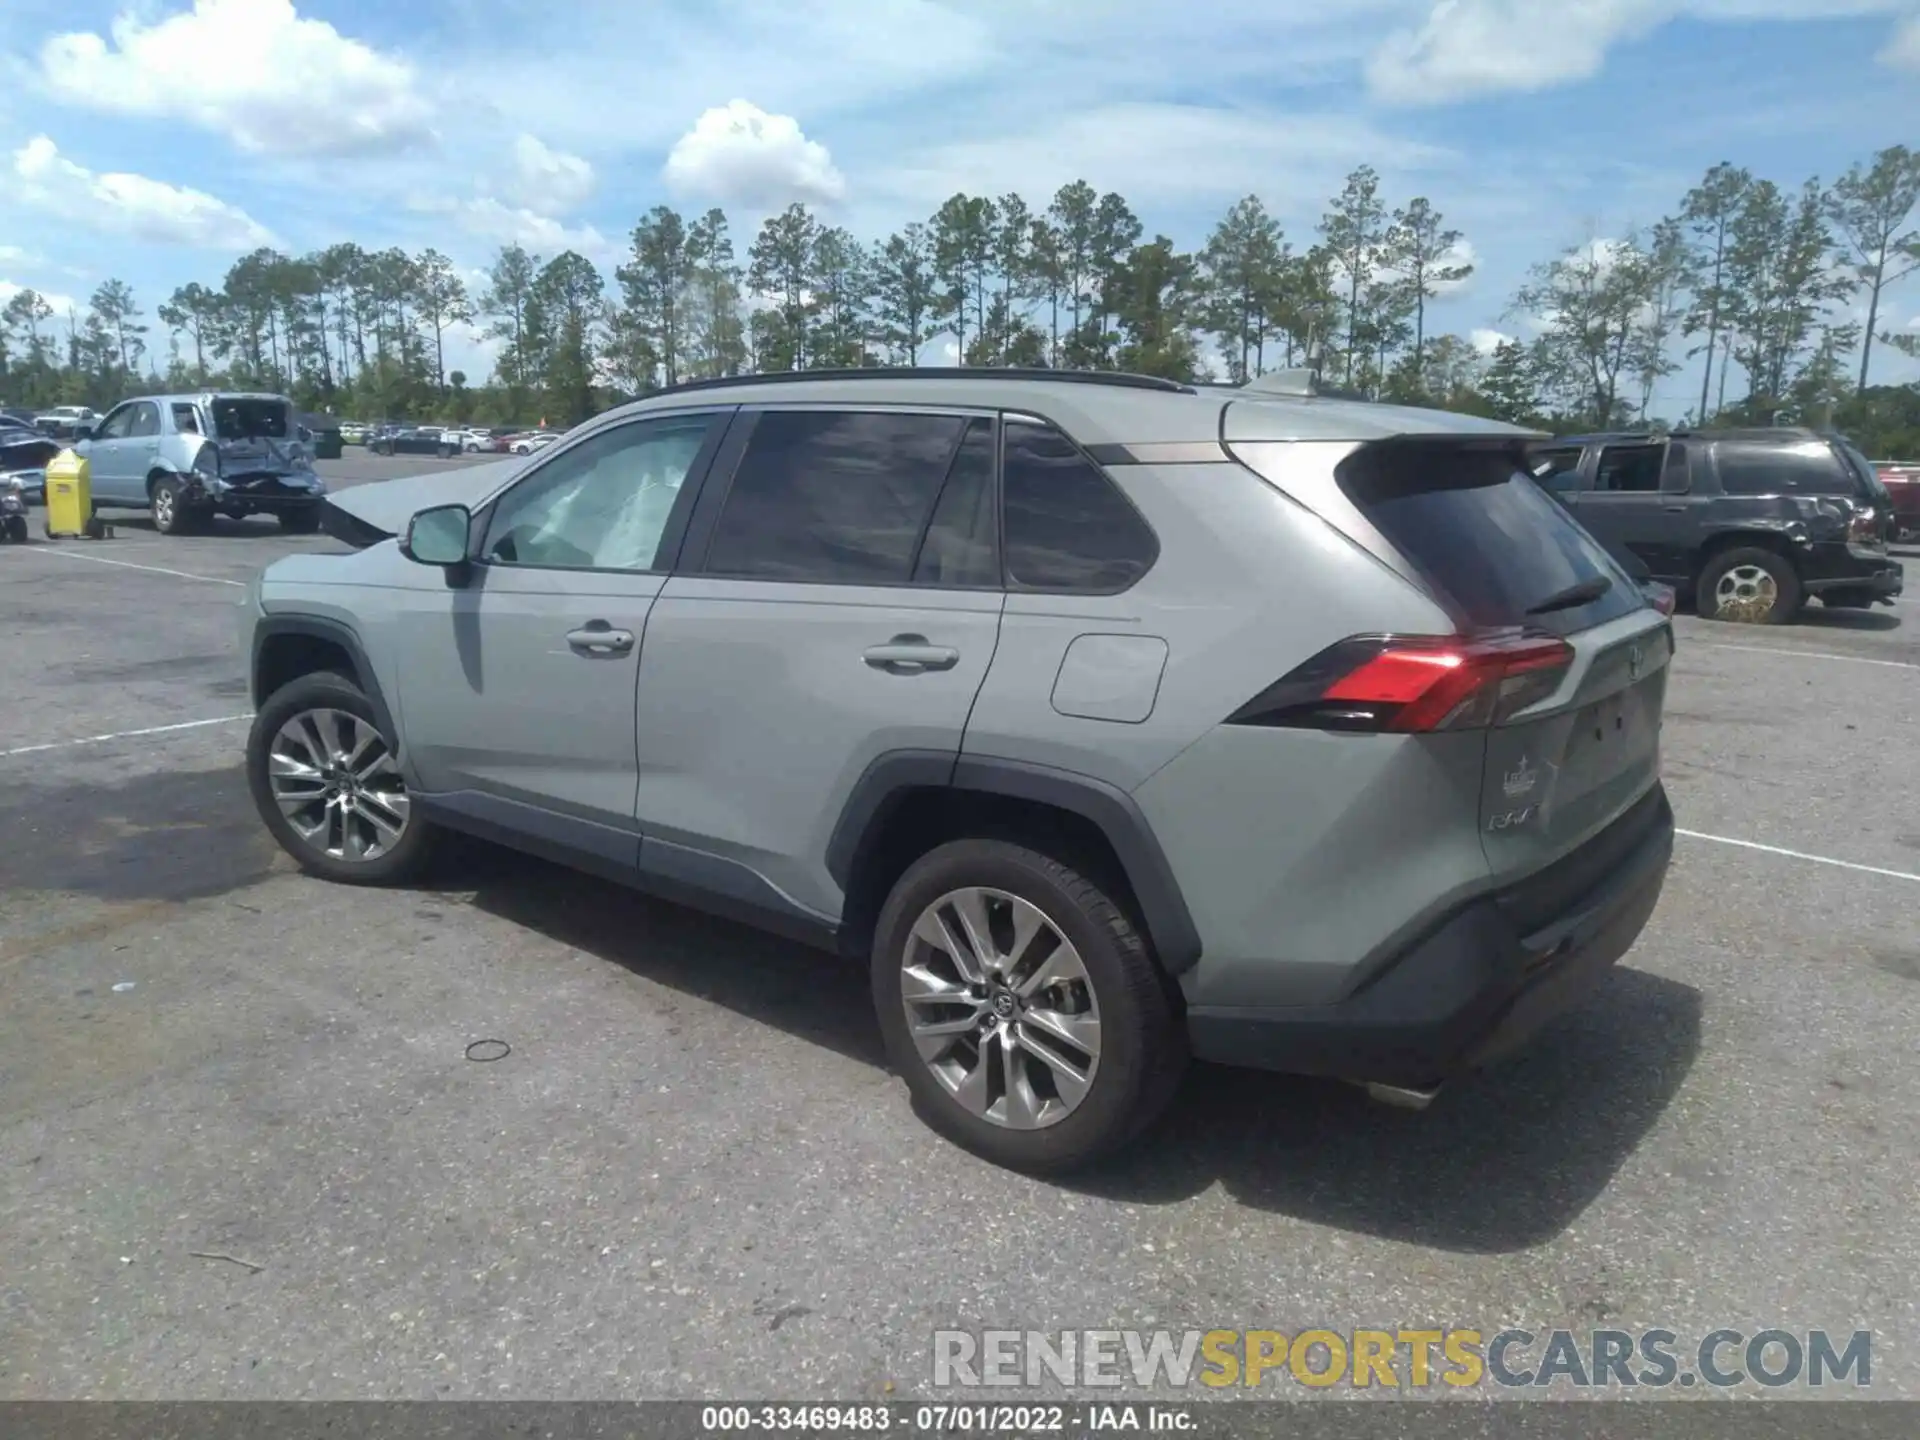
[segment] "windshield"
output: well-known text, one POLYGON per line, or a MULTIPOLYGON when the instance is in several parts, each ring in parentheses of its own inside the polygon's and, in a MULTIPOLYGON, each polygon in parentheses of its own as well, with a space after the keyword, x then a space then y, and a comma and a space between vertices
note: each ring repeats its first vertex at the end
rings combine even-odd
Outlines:
POLYGON ((211 405, 217 437, 227 440, 250 439, 290 439, 292 429, 290 406, 284 401, 270 399, 216 398, 211 405))

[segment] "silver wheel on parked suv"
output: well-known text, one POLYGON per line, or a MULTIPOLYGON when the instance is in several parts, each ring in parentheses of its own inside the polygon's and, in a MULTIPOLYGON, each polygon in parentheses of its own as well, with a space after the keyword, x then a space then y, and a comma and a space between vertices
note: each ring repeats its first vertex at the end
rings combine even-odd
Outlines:
POLYGON ((402 841, 410 820, 410 801, 392 753, 376 730, 358 717, 339 709, 317 709, 298 712, 279 726, 268 752, 268 782, 277 806, 295 836, 318 853, 334 861, 359 862, 378 860, 402 841))
POLYGON ((940 1084, 971 1114, 1009 1129, 1032 1130, 1055 1124, 1076 1109, 1094 1080, 1100 1057, 1100 1016, 1086 965, 1057 925, 1029 901, 1000 890, 972 886, 947 893, 924 910, 912 930, 902 961, 901 994, 909 1031, 919 1055, 940 1084))

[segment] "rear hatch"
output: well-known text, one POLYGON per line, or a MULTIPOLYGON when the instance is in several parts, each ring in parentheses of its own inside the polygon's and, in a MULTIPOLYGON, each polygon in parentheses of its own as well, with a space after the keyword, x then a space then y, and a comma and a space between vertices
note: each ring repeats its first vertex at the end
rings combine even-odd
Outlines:
MULTIPOLYGON (((1664 693, 1673 646, 1670 625, 1601 546, 1526 475, 1523 436, 1453 435, 1389 439, 1357 447, 1335 469, 1335 487, 1301 500, 1435 600, 1456 624, 1453 636, 1357 636, 1340 656, 1317 657, 1333 680, 1321 689, 1318 724, 1407 732, 1479 730, 1484 736, 1477 828, 1491 872, 1502 883, 1532 874, 1573 851, 1631 810, 1657 784, 1664 693)), ((1261 471, 1257 445, 1232 448, 1261 471)))
POLYGON ((234 482, 257 476, 278 476, 311 470, 311 460, 297 436, 297 425, 291 403, 281 398, 261 396, 214 396, 209 405, 214 440, 220 455, 222 475, 234 482))

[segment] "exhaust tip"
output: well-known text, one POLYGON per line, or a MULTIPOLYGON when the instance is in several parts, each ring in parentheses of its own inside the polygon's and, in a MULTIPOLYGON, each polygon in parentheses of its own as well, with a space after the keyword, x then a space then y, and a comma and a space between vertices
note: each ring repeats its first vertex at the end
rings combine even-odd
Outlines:
POLYGON ((1377 1082, 1363 1082, 1362 1087, 1370 1099, 1395 1108, 1413 1111, 1422 1111, 1429 1107, 1440 1092, 1441 1085, 1422 1088, 1398 1086, 1377 1082))

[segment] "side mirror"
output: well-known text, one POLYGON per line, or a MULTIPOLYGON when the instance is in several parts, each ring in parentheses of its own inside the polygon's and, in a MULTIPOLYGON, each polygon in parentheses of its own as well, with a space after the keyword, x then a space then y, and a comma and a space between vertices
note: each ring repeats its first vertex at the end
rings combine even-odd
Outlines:
POLYGON ((411 517, 400 549, 405 556, 417 563, 447 568, 462 567, 467 563, 469 538, 472 521, 471 513, 465 505, 449 504, 422 510, 411 517))

